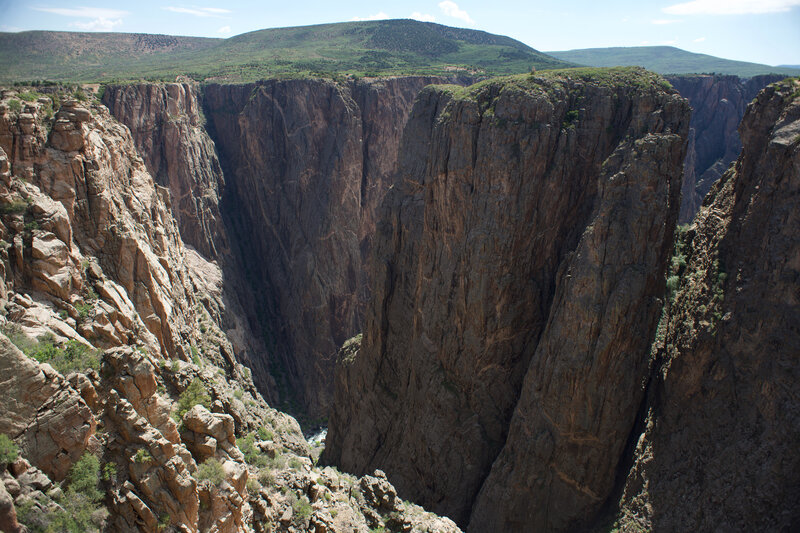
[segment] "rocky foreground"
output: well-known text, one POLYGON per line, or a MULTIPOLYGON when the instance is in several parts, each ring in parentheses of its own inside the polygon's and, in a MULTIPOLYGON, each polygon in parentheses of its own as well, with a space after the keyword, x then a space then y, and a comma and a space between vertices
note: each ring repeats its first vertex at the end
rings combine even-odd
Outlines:
POLYGON ((57 95, 20 105, 20 95, 5 89, 0 100, 0 299, 3 309, 0 360, 0 526, 3 531, 364 531, 386 527, 418 531, 458 531, 454 524, 401 500, 380 470, 360 478, 313 465, 319 451, 310 449, 294 419, 269 407, 255 388, 249 370, 236 361, 233 347, 221 329, 220 268, 184 246, 167 189, 155 184, 135 146, 129 130, 114 119, 103 105, 84 103, 57 95))

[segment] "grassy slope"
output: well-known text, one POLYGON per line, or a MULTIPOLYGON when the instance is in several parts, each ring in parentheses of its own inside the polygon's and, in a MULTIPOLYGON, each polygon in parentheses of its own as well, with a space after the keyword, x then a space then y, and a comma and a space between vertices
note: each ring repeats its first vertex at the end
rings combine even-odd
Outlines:
POLYGON ((165 40, 174 39, 170 46, 153 45, 144 50, 136 48, 137 39, 131 34, 86 34, 57 32, 26 32, 18 34, 0 34, 0 81, 47 79, 59 81, 93 81, 139 79, 171 79, 182 73, 199 80, 248 81, 267 77, 318 74, 391 75, 395 74, 454 73, 461 69, 488 74, 508 74, 526 72, 533 67, 540 69, 566 67, 568 63, 545 55, 514 39, 488 33, 408 20, 355 22, 255 31, 223 40, 159 36, 150 36, 165 40), (86 43, 98 35, 104 38, 86 43))
POLYGON ((773 73, 791 75, 800 74, 800 70, 724 59, 708 55, 688 52, 674 47, 664 46, 653 46, 651 47, 632 47, 598 48, 551 52, 546 53, 567 61, 599 67, 605 67, 623 65, 638 65, 665 74, 704 73, 732 74, 744 77, 751 77, 756 75, 773 73))

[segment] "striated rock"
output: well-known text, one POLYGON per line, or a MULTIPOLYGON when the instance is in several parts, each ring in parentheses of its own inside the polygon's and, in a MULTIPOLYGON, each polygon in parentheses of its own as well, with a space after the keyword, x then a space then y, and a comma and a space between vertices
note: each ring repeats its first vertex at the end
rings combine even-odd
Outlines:
POLYGON ((712 189, 688 234, 687 266, 668 316, 651 387, 652 394, 621 501, 620 526, 660 531, 721 530, 791 531, 800 523, 800 511, 796 504, 800 496, 800 409, 796 394, 800 371, 796 355, 800 352, 800 276, 800 213, 796 205, 800 189, 800 84, 794 79, 765 88, 749 106, 739 130, 744 147, 741 156, 712 189))
POLYGON ((360 474, 380 467, 403 495, 476 531, 521 530, 533 523, 544 529, 564 529, 597 512, 612 488, 615 471, 635 419, 649 365, 648 350, 661 308, 665 268, 678 211, 681 169, 689 123, 689 105, 665 87, 662 79, 639 69, 614 69, 597 73, 585 71, 484 82, 466 90, 453 87, 427 88, 418 98, 404 134, 398 183, 386 196, 372 265, 373 289, 359 352, 337 363, 336 391, 323 460, 360 474))
POLYGON ((237 290, 254 330, 265 342, 267 354, 247 358, 263 391, 267 374, 274 376, 283 402, 295 401, 313 417, 325 414, 332 393, 331 380, 336 349, 359 330, 367 292, 363 264, 370 251, 376 208, 395 176, 398 139, 416 93, 435 78, 414 77, 366 82, 337 83, 323 80, 266 81, 247 85, 208 85, 203 92, 209 133, 215 141, 227 179, 222 208, 237 263, 237 290))
POLYGON ((130 129, 138 151, 156 182, 170 190, 172 212, 179 225, 182 239, 208 258, 213 259, 228 247, 218 203, 224 187, 224 180, 213 142, 203 128, 197 87, 187 83, 162 84, 133 84, 107 87, 102 100, 115 117, 130 129))
POLYGON ((113 503, 117 511, 111 517, 120 528, 133 517, 143 520, 147 526, 143 531, 153 531, 155 527, 150 525, 151 518, 167 515, 171 524, 183 524, 192 532, 197 531, 199 504, 196 481, 192 475, 197 467, 188 450, 182 444, 173 444, 166 439, 140 415, 126 399, 120 398, 116 391, 110 391, 106 406, 106 416, 111 427, 120 437, 111 451, 116 457, 117 465, 127 465, 127 474, 130 479, 113 503))
POLYGON ((0 412, 0 432, 9 436, 17 442, 23 455, 32 463, 56 480, 62 480, 71 466, 82 454, 87 447, 96 427, 96 421, 91 411, 82 398, 64 379, 47 364, 40 364, 20 352, 4 335, 0 334, 0 412))
POLYGON ((711 187, 738 156, 742 147, 737 129, 747 105, 761 89, 783 77, 779 75, 767 75, 744 79, 728 75, 689 75, 666 77, 680 95, 688 99, 693 110, 690 126, 690 135, 684 167, 684 182, 679 222, 690 222, 699 209, 705 196, 711 187))

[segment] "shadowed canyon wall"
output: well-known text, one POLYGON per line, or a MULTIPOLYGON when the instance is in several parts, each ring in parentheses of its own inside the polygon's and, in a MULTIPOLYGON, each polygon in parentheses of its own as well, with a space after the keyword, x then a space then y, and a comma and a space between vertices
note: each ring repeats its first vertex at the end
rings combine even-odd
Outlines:
POLYGON ((685 76, 673 76, 666 78, 682 96, 688 99, 693 110, 689 145, 685 163, 680 222, 690 222, 699 209, 705 196, 711 187, 738 156, 742 147, 737 129, 749 102, 767 85, 783 78, 779 75, 767 75, 744 79, 734 76, 712 75, 689 75, 685 76))
POLYGON ((615 468, 632 427, 649 367, 649 348, 661 308, 665 267, 678 214, 681 169, 689 125, 689 105, 652 74, 625 68, 593 79, 589 74, 563 78, 529 77, 483 83, 469 89, 429 88, 419 95, 403 138, 399 179, 385 200, 372 269, 373 291, 360 350, 339 361, 325 459, 355 472, 382 467, 400 490, 476 531, 517 530, 527 524, 563 529, 598 509, 612 488, 615 468))
POLYGON ((255 84, 206 86, 201 100, 208 122, 201 129, 197 91, 189 84, 121 86, 107 89, 104 101, 121 121, 129 126, 150 170, 183 202, 172 207, 192 243, 201 253, 214 255, 229 245, 232 253, 221 253, 228 313, 235 316, 226 332, 234 338, 269 398, 316 417, 325 415, 331 396, 335 352, 345 340, 359 331, 368 289, 364 259, 370 255, 377 207, 394 179, 401 133, 414 99, 421 88, 440 79, 427 77, 411 77, 362 82, 338 83, 320 80, 267 81, 255 84), (193 208, 200 221, 180 214, 193 208))
POLYGON ((800 525, 800 454, 800 404, 797 397, 800 345, 800 210, 800 81, 770 85, 750 104, 739 131, 744 146, 742 154, 711 191, 685 239, 686 269, 668 314, 664 339, 659 345, 650 401, 622 499, 622 522, 640 529, 662 531, 718 530, 795 531, 800 525))

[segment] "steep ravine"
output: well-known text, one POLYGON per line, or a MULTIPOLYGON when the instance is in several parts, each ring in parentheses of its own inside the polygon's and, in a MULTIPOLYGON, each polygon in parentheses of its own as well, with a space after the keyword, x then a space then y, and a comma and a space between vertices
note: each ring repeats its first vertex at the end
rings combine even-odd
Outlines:
POLYGON ((0 89, 0 524, 2 531, 90 531, 217 533, 320 531, 346 533, 385 530, 460 532, 454 523, 401 499, 381 471, 359 478, 312 464, 317 452, 310 449, 294 419, 268 406, 251 381, 250 371, 234 359, 234 349, 217 321, 221 273, 217 265, 184 246, 170 207, 170 195, 148 172, 128 128, 116 121, 105 106, 68 99, 62 92, 21 105, 17 91, 0 89), (52 117, 53 104, 64 103, 52 117))
POLYGON ((332 394, 332 376, 336 351, 345 340, 360 330, 367 290, 363 262, 370 252, 376 208, 394 178, 400 134, 417 92, 434 79, 418 77, 368 82, 337 83, 323 80, 268 81, 249 85, 212 85, 205 87, 204 102, 209 132, 215 140, 227 179, 222 208, 243 279, 249 292, 246 296, 254 329, 262 336, 270 354, 270 370, 279 382, 281 399, 297 402, 294 407, 316 418, 326 414, 332 394))
POLYGON ((667 78, 676 90, 689 101, 693 111, 691 123, 690 138, 684 168, 684 182, 679 222, 683 223, 690 222, 699 209, 705 195, 740 153, 742 146, 737 129, 749 102, 767 85, 783 78, 779 75, 766 75, 745 79, 728 75, 686 75, 667 78))
POLYGON ((621 501, 620 525, 629 530, 684 531, 795 531, 800 525, 800 403, 796 392, 800 376, 800 232, 800 81, 795 80, 766 87, 749 106, 739 129, 743 145, 742 154, 713 188, 685 239, 686 267, 667 317, 664 341, 658 344, 658 358, 645 422, 621 501))
POLYGON ((450 87, 428 88, 419 97, 403 136, 399 179, 385 200, 371 270, 373 290, 359 350, 350 350, 337 366, 335 398, 324 459, 353 472, 364 472, 380 464, 400 490, 475 531, 516 530, 535 523, 543 529, 563 529, 589 519, 609 494, 617 464, 634 422, 649 367, 649 349, 662 304, 665 267, 678 214, 681 169, 689 125, 689 106, 656 76, 636 68, 489 81, 467 89, 450 87))
POLYGON ((200 93, 198 87, 186 84, 116 86, 107 89, 103 99, 118 119, 129 126, 150 172, 173 192, 173 211, 189 241, 206 257, 218 259, 223 272, 223 324, 241 359, 254 369, 254 377, 270 400, 312 417, 325 416, 331 396, 334 354, 343 341, 359 331, 368 289, 364 259, 370 255, 378 205, 394 179, 400 135, 416 95, 423 86, 441 80, 422 76, 371 81, 339 83, 321 80, 270 81, 241 85, 209 85, 200 93), (207 123, 201 126, 200 107, 204 107, 207 123), (198 217, 183 216, 193 208, 198 217))

